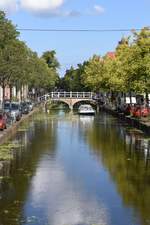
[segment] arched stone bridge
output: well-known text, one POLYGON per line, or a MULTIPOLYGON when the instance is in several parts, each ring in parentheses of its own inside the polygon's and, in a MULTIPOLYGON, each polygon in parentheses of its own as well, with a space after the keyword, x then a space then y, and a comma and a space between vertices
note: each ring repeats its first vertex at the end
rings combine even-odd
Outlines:
POLYGON ((58 100, 58 102, 62 102, 67 104, 71 110, 72 110, 75 104, 79 102, 89 102, 89 104, 96 105, 97 105, 97 101, 95 100, 94 99, 94 93, 92 92, 52 92, 50 93, 49 93, 43 96, 39 97, 39 101, 44 101, 45 103, 45 104, 50 100, 57 102, 58 100))

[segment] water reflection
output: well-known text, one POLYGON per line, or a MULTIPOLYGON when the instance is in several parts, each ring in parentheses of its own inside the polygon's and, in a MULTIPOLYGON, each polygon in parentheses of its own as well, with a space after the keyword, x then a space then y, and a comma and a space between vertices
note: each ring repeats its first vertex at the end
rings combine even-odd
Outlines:
POLYGON ((81 191, 75 189, 71 182, 68 178, 66 173, 64 169, 59 166, 61 165, 47 165, 45 170, 45 162, 44 160, 38 168, 43 168, 43 171, 39 170, 33 180, 32 185, 32 193, 30 197, 30 201, 27 200, 28 203, 32 201, 32 204, 26 204, 25 209, 25 214, 29 216, 31 211, 36 210, 39 206, 40 212, 40 217, 37 219, 43 218, 42 222, 45 223, 44 218, 47 218, 48 224, 58 225, 71 224, 69 225, 86 224, 90 224, 95 223, 99 225, 106 225, 108 219, 107 212, 104 206, 95 199, 88 198, 84 193, 80 193, 81 191))
POLYGON ((24 221, 24 217, 22 213, 24 204, 26 200, 26 196, 28 195, 28 189, 33 176, 34 177, 37 165, 40 160, 42 154, 47 152, 47 151, 51 150, 51 155, 55 158, 55 149, 56 139, 55 130, 52 123, 48 123, 48 117, 36 115, 35 118, 32 118, 33 121, 30 121, 24 124, 18 132, 15 139, 11 140, 14 142, 18 142, 21 146, 19 150, 14 151, 14 160, 4 163, 1 168, 0 173, 4 178, 0 180, 0 224, 7 225, 9 224, 14 225, 20 224, 20 221, 24 221))
POLYGON ((14 152, 14 160, 0 165, 0 176, 6 177, 0 181, 0 224, 5 225, 26 225, 30 224, 37 225, 138 225, 146 225, 150 224, 149 208, 150 196, 150 169, 149 164, 150 160, 150 140, 142 134, 121 124, 115 119, 105 114, 101 114, 95 117, 91 116, 81 116, 70 114, 66 115, 63 111, 49 115, 43 114, 35 115, 32 119, 19 130, 16 137, 11 140, 20 144, 20 149, 14 152))
POLYGON ((94 124, 92 123, 94 120, 94 116, 87 116, 89 115, 85 116, 80 115, 79 117, 80 121, 80 123, 82 123, 84 125, 88 125, 88 124, 92 126, 94 124))
POLYGON ((121 196, 123 201, 126 206, 133 207, 135 211, 135 219, 139 214, 141 217, 141 224, 150 224, 149 204, 150 200, 150 170, 149 163, 150 143, 149 139, 131 129, 129 130, 124 127, 120 125, 116 124, 116 121, 112 121, 106 122, 106 115, 103 115, 103 117, 98 118, 91 129, 87 131, 87 142, 90 144, 91 148, 103 163, 103 164, 108 170, 111 176, 111 178, 115 183, 118 192, 121 196), (98 126, 99 121, 105 121, 104 126, 98 126))

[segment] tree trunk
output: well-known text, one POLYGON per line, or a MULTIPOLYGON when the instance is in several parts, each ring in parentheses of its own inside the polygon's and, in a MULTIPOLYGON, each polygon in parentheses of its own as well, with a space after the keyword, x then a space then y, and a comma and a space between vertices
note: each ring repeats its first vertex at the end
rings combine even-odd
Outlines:
POLYGON ((21 101, 23 100, 22 95, 22 87, 21 85, 20 91, 20 95, 21 101))
POLYGON ((126 103, 126 93, 123 93, 124 103, 125 105, 126 103))
POLYGON ((5 97, 5 85, 3 81, 2 87, 3 91, 2 94, 2 101, 4 101, 5 97))
POLYGON ((149 107, 149 103, 148 92, 146 90, 146 107, 149 107))
POLYGON ((12 102, 12 85, 9 85, 10 91, 10 99, 12 102))
POLYGON ((132 106, 132 92, 130 90, 129 95, 130 99, 130 103, 132 106))

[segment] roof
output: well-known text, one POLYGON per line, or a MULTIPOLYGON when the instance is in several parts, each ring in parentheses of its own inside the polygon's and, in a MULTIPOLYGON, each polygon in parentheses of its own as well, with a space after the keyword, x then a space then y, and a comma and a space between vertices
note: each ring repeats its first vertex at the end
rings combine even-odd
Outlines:
POLYGON ((107 55, 109 58, 114 59, 115 59, 116 55, 115 56, 115 52, 108 52, 107 55))

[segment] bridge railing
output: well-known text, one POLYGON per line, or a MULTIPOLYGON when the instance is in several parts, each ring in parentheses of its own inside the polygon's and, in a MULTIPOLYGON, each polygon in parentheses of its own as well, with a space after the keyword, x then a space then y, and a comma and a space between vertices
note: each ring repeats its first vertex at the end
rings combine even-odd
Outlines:
POLYGON ((93 97, 93 93, 91 92, 51 92, 50 94, 50 98, 53 98, 51 99, 56 98, 84 98, 91 99, 93 97))
POLYGON ((92 92, 52 92, 50 93, 49 93, 43 96, 39 97, 40 102, 41 101, 44 101, 50 99, 54 99, 57 100, 55 99, 65 98, 63 99, 67 98, 82 99, 93 99, 94 95, 94 93, 92 92))

